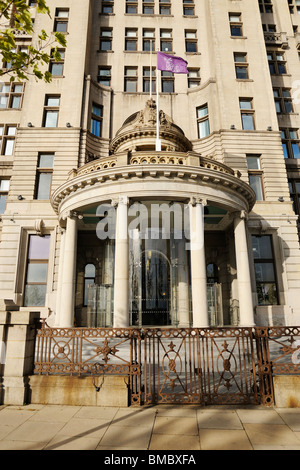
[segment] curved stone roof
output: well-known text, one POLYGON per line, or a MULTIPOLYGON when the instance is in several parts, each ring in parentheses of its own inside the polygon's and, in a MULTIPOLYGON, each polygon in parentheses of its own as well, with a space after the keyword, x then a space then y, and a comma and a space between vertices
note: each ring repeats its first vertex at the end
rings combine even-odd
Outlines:
MULTIPOLYGON (((155 144, 156 134, 156 103, 152 98, 147 101, 144 109, 131 115, 125 120, 123 125, 117 132, 115 137, 111 143, 110 149, 112 153, 122 152, 128 150, 134 150, 155 144)), ((186 138, 182 129, 174 123, 172 119, 161 110, 159 112, 159 132, 162 146, 165 150, 186 152, 192 149, 192 143, 186 138)))

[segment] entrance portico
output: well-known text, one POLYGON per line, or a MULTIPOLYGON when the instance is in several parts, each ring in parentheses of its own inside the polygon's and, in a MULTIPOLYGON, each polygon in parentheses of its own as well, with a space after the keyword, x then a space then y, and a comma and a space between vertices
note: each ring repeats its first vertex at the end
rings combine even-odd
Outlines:
POLYGON ((182 132, 166 118, 165 150, 159 152, 149 149, 148 132, 156 131, 143 122, 143 131, 148 130, 144 141, 141 129, 138 137, 134 122, 142 120, 137 116, 128 121, 112 142, 113 153, 109 158, 95 160, 72 172, 68 181, 56 190, 52 198, 52 205, 58 214, 63 232, 56 315, 56 325, 62 327, 74 327, 74 317, 78 326, 112 326, 118 328, 133 326, 164 326, 204 328, 213 325, 230 324, 230 301, 239 301, 239 325, 254 326, 254 319, 247 239, 247 215, 255 203, 255 195, 250 186, 241 179, 241 175, 221 163, 192 152, 182 132), (207 266, 215 263, 221 281, 216 280, 211 284, 208 298, 207 266), (211 292, 219 296, 223 313, 214 316, 219 319, 212 321, 211 292), (236 274, 228 274, 230 262, 236 274), (154 208, 158 209, 156 216, 151 216, 154 208), (219 249, 220 242, 224 243, 224 250, 219 249), (233 262, 230 252, 236 253, 233 262), (88 233, 91 241, 85 242, 88 233), (88 268, 93 273, 88 276, 88 268), (238 299, 234 294, 238 290, 238 299))

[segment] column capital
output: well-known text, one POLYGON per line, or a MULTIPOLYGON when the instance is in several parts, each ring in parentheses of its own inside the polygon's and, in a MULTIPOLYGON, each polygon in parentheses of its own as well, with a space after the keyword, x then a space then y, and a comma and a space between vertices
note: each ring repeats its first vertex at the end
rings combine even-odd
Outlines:
POLYGON ((249 215, 247 211, 246 210, 243 210, 239 211, 235 211, 230 213, 229 216, 230 218, 235 219, 242 219, 246 221, 244 222, 247 222, 249 218, 249 215))
POLYGON ((74 219, 82 219, 83 217, 83 215, 79 212, 70 210, 63 213, 61 219, 65 221, 69 218, 74 219))
POLYGON ((120 204, 124 205, 128 205, 129 204, 129 200, 128 196, 124 195, 121 195, 117 197, 111 199, 111 205, 116 208, 120 204))
POLYGON ((199 197, 196 197, 194 196, 190 198, 189 203, 192 207, 196 207, 194 206, 199 205, 207 206, 207 200, 203 198, 199 197))

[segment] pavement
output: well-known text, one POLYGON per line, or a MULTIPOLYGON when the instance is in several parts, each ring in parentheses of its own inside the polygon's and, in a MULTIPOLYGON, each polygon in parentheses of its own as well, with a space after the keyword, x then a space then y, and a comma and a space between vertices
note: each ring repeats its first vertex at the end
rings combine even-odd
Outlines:
POLYGON ((185 451, 192 452, 204 450, 300 450, 300 408, 294 409, 257 406, 213 406, 203 407, 192 405, 159 405, 151 407, 129 408, 47 405, 31 405, 24 406, 0 405, 0 450, 99 450, 115 452, 114 456, 119 455, 116 451, 144 451, 146 455, 154 451, 176 451, 181 454, 185 451))

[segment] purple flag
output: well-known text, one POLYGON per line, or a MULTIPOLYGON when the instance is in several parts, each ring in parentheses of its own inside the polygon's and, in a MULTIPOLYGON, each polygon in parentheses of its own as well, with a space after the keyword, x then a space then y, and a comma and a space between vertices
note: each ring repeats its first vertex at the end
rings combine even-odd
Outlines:
POLYGON ((189 73, 187 69, 187 61, 179 57, 169 55, 161 52, 157 52, 157 68, 158 70, 167 71, 175 73, 180 73, 187 74, 189 73))

